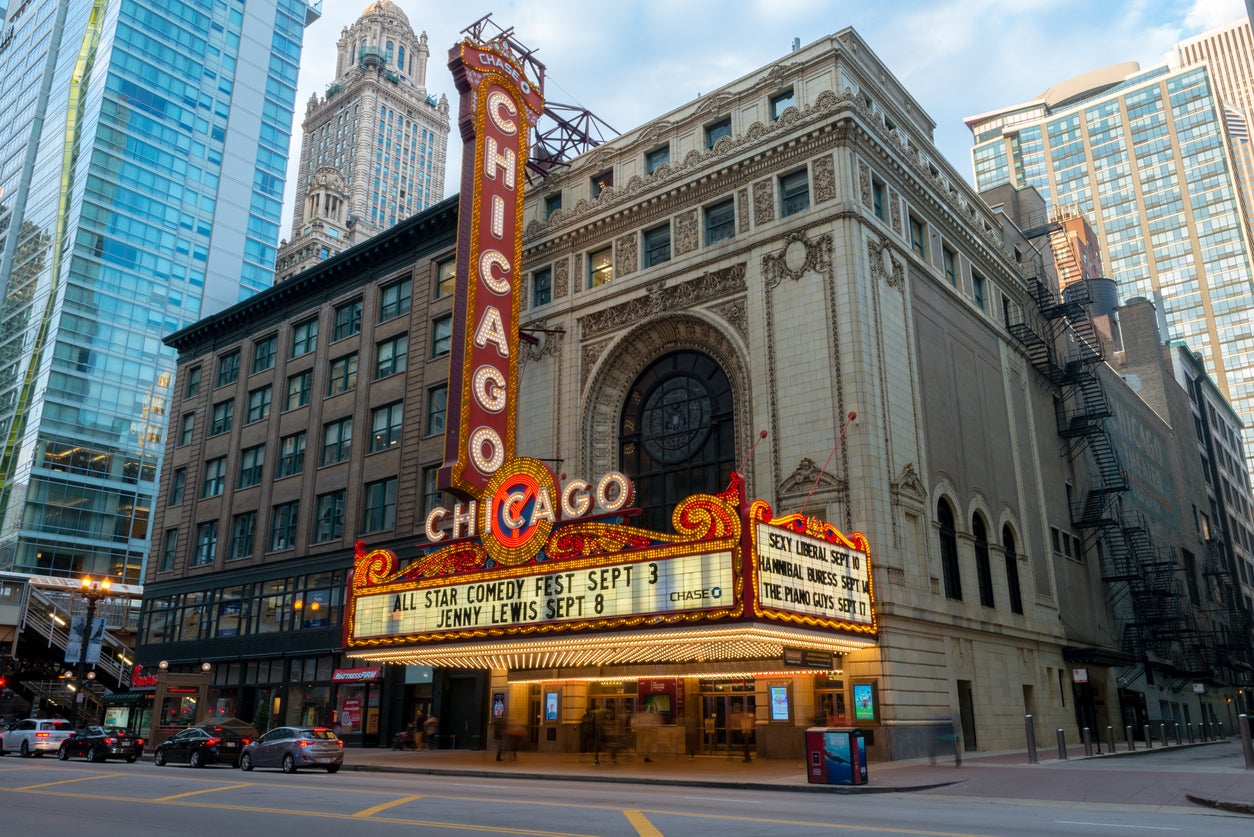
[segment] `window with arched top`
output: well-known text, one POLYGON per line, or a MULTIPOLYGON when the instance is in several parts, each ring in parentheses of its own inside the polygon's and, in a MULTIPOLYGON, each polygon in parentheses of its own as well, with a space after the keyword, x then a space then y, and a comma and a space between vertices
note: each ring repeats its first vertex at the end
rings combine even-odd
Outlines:
POLYGON ((405 48, 402 44, 398 49, 397 67, 403 72, 405 71, 405 48))
POLYGON ((947 598, 961 600, 962 595, 957 546, 957 542, 953 511, 947 500, 942 499, 938 501, 937 511, 944 590, 947 598))
POLYGON ((1021 587, 1018 569, 1018 557, 1016 553, 1014 536, 1008 525, 1004 525, 1002 531, 1002 541, 1011 609, 1013 613, 1024 614, 1021 587))
POLYGON ((980 601, 983 606, 993 608, 995 605, 989 546, 986 527, 982 516, 977 512, 972 519, 972 527, 980 601))
POLYGON ((670 515, 677 502, 695 493, 714 493, 726 488, 735 464, 732 388, 724 371, 714 359, 701 352, 684 350, 668 353, 647 366, 629 390, 620 417, 620 467, 636 484, 636 505, 643 510, 641 525, 659 530, 669 529, 670 515))
POLYGON ((392 41, 386 41, 384 60, 389 63, 393 60, 394 46, 392 41))

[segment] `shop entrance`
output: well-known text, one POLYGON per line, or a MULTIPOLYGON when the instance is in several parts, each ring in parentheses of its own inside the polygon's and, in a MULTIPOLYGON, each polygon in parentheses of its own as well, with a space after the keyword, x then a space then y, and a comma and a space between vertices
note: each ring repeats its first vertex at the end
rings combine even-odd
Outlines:
POLYGON ((744 714, 748 713, 750 718, 756 718, 756 700, 754 694, 702 694, 702 753, 736 753, 745 751, 747 738, 748 751, 753 751, 755 744, 755 724, 752 720, 747 724, 749 732, 745 732, 744 714))
POLYGON ((590 696, 589 703, 595 719, 595 732, 599 750, 618 750, 631 751, 635 749, 632 731, 632 720, 636 710, 636 695, 614 695, 612 696, 590 696))

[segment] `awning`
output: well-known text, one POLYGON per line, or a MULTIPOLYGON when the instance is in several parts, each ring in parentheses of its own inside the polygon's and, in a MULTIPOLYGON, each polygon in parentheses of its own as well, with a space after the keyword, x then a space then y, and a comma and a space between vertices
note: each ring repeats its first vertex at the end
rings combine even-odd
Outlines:
POLYGON ((135 704, 153 701, 154 695, 154 691, 131 691, 110 694, 103 697, 102 702, 106 705, 112 705, 135 704))
POLYGON ((1133 665, 1138 662, 1136 657, 1115 649, 1098 647, 1085 647, 1067 646, 1062 649, 1064 660, 1068 662, 1107 666, 1124 666, 1133 665))

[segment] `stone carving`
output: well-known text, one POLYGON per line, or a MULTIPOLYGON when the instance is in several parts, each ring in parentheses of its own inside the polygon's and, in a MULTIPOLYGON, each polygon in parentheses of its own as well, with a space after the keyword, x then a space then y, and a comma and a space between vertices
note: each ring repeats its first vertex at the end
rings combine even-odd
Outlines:
POLYGON ((640 134, 640 140, 651 145, 659 143, 662 138, 672 132, 674 125, 670 122, 663 120, 657 120, 644 127, 640 134))
POLYGON ((907 495, 920 502, 926 499, 927 494, 926 489, 915 470, 913 463, 907 463, 895 480, 891 482, 891 490, 894 495, 907 495))
POLYGON ((585 384, 587 377, 601 355, 609 344, 606 341, 601 343, 591 345, 586 343, 582 346, 581 359, 582 377, 585 384))
POLYGON ((628 276, 636 272, 638 263, 638 237, 633 234, 628 234, 617 239, 614 277, 616 278, 628 276))
POLYGON ((859 160, 859 180, 858 185, 860 198, 862 202, 867 208, 871 208, 872 204, 871 181, 870 168, 859 160))
POLYGON ((749 204, 749 192, 747 188, 739 189, 736 197, 737 203, 741 210, 737 215, 738 233, 743 234, 748 232, 750 228, 748 208, 749 204))
POLYGON ((762 269, 767 289, 775 288, 786 278, 796 281, 811 273, 829 274, 831 268, 834 244, 830 233, 824 234, 813 240, 809 239, 805 230, 793 230, 784 237, 782 249, 762 257, 762 269))
POLYGON ((813 192, 815 203, 822 203, 834 199, 836 195, 834 161, 830 153, 812 160, 812 168, 814 185, 813 192))
POLYGON ((659 312, 691 309, 705 302, 746 291, 746 264, 740 263, 717 271, 706 273, 694 279, 668 287, 660 280, 647 286, 645 294, 610 308, 591 312, 579 319, 581 334, 588 339, 635 324, 659 312))
POLYGON ((900 200, 898 195, 895 190, 888 189, 888 195, 891 223, 893 230, 900 235, 902 232, 902 226, 900 200))
POLYGON ((696 250, 699 245, 699 238, 696 209, 692 209, 674 216, 674 235, 673 248, 676 256, 696 250))
POLYGON ((719 114, 729 109, 732 104, 735 100, 735 95, 727 91, 723 91, 718 93, 706 96, 698 107, 696 113, 704 115, 709 114, 719 114))
POLYGON ((836 494, 835 499, 842 503, 847 496, 848 488, 847 480, 827 471, 822 471, 814 461, 807 457, 802 459, 792 474, 781 482, 776 493, 781 500, 803 498, 813 490, 815 494, 824 495, 836 494))
POLYGON ((747 341, 749 336, 747 307, 746 300, 742 298, 716 306, 711 309, 733 326, 742 339, 747 341))
POLYGON ((553 271, 553 293, 555 299, 564 298, 569 292, 569 266, 567 261, 564 257, 554 264, 553 271))
POLYGON ((775 215, 774 205, 773 182, 769 179, 763 179, 754 184, 754 217, 755 223, 760 225, 768 223, 773 220, 775 215))

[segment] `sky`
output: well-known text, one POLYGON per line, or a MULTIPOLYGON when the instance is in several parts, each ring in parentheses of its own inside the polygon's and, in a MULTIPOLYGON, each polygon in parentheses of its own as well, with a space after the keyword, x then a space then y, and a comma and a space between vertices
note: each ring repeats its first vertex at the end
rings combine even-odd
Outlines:
MULTIPOLYGON (((941 153, 969 183, 971 135, 963 118, 1033 99, 1048 88, 1079 73, 1125 61, 1137 61, 1144 69, 1161 63, 1174 43, 1246 16, 1245 0, 824 0, 622 0, 614 4, 580 0, 494 0, 490 5, 394 0, 417 32, 427 32, 431 54, 427 70, 428 93, 447 95, 451 108, 446 197, 457 190, 462 144, 456 128, 457 98, 447 66, 447 53, 468 26, 491 11, 494 23, 508 29, 546 65, 546 99, 587 109, 619 132, 625 132, 787 55, 797 38, 803 46, 852 25, 936 123, 934 141, 941 153)), ((322 93, 333 80, 337 42, 343 29, 355 22, 371 0, 323 0, 323 16, 305 30, 281 237, 289 237, 301 138, 300 122, 312 92, 322 93)))

